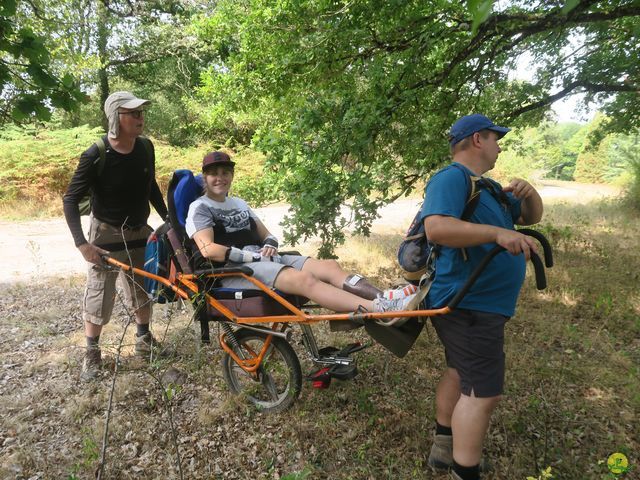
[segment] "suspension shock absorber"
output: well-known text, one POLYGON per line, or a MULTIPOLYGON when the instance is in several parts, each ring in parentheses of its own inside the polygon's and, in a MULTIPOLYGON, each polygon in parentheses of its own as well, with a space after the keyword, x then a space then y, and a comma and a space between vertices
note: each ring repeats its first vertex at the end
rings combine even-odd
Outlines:
POLYGON ((238 341, 234 331, 230 324, 226 322, 221 322, 222 329, 224 333, 224 337, 228 342, 233 350, 237 353, 238 357, 245 361, 246 358, 243 351, 238 341))

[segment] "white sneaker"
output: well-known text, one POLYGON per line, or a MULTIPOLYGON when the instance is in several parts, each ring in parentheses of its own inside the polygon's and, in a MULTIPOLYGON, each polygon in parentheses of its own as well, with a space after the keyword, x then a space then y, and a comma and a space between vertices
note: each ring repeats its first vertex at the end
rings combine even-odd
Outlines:
MULTIPOLYGON (((373 311, 376 313, 382 313, 392 311, 403 311, 414 310, 418 307, 420 300, 415 293, 405 297, 394 299, 387 299, 383 297, 379 297, 373 300, 373 311)), ((394 318, 377 319, 376 322, 381 325, 390 327, 391 326, 400 326, 407 322, 412 317, 392 317, 394 318)))
POLYGON ((395 298, 391 299, 383 297, 379 297, 373 300, 373 310, 377 313, 382 313, 390 311, 394 311, 415 310, 419 302, 415 293, 410 295, 399 298, 395 298))
POLYGON ((418 287, 412 284, 408 284, 400 288, 394 289, 389 289, 384 291, 381 295, 384 298, 389 300, 402 298, 407 297, 414 294, 418 292, 418 287))

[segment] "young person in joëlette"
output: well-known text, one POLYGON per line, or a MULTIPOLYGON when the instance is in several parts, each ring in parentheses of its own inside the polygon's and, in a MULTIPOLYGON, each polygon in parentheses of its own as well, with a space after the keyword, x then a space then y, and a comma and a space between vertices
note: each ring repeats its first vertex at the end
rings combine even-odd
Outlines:
MULTIPOLYGON (((76 246, 89 265, 82 309, 87 347, 80 378, 86 382, 98 376, 102 361, 99 340, 103 326, 109 322, 115 301, 117 273, 102 266, 101 255, 108 254, 118 260, 143 268, 145 243, 152 230, 147 224, 151 203, 162 219, 167 217, 167 209, 155 177, 155 156, 152 142, 141 136, 144 125, 144 108, 151 101, 137 98, 131 92, 115 92, 107 98, 104 107, 109 126, 109 133, 102 138, 103 153, 96 143, 83 153, 63 200, 64 214, 76 246), (88 192, 91 192, 91 209, 89 239, 85 237, 81 226, 79 205, 88 192)), ((149 330, 152 308, 141 278, 132 278, 123 272, 120 276, 127 302, 134 309, 137 331, 134 348, 137 354, 147 356, 159 345, 149 330)))
MULTIPOLYGON (((254 278, 285 293, 303 296, 308 298, 325 308, 340 312, 351 312, 363 308, 370 312, 394 311, 415 308, 412 302, 416 295, 391 300, 384 297, 383 292, 369 284, 364 278, 347 274, 335 260, 320 260, 300 255, 278 255, 279 242, 259 219, 244 200, 228 195, 234 179, 234 163, 225 152, 216 151, 204 156, 202 167, 206 193, 190 205, 186 222, 186 231, 203 257, 217 266, 247 265, 254 271, 254 278)), ((222 278, 223 286, 231 288, 256 288, 253 284, 239 277, 222 278)))
POLYGON ((501 399, 505 373, 504 325, 515 312, 516 301, 525 276, 525 264, 536 245, 533 239, 516 231, 513 224, 530 225, 540 221, 543 211, 542 200, 533 186, 525 180, 514 179, 504 188, 490 179, 482 179, 479 202, 469 220, 461 220, 467 199, 470 176, 480 176, 494 168, 501 149, 497 142, 511 129, 496 125, 484 115, 476 114, 460 118, 451 128, 449 139, 454 163, 434 174, 427 185, 421 216, 429 239, 442 247, 436 261, 436 276, 427 297, 428 306, 433 309, 445 306, 488 252, 498 244, 506 249, 491 261, 456 309, 446 315, 432 317, 432 322, 445 349, 447 368, 436 390, 436 425, 435 440, 427 462, 434 469, 453 469, 451 475, 456 480, 475 480, 480 478, 482 447, 492 413, 501 399))

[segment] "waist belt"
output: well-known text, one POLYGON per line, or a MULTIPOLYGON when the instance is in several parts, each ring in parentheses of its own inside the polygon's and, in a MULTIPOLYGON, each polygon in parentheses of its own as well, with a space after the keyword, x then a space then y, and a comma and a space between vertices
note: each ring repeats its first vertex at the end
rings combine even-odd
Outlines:
POLYGON ((146 239, 139 239, 126 242, 120 242, 101 244, 95 244, 96 246, 108 251, 112 252, 116 252, 125 250, 129 249, 129 250, 146 247, 147 241, 146 239))

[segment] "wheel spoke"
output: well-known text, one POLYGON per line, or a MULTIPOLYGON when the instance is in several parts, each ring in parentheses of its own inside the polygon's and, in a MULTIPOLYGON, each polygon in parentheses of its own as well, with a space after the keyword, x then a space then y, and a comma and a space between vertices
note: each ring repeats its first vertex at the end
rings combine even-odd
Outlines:
MULTIPOLYGON (((267 412, 273 412, 282 411, 290 406, 298 396, 301 388, 302 377, 299 362, 294 351, 288 343, 276 337, 272 337, 272 342, 264 354, 256 376, 249 374, 233 361, 229 354, 225 354, 222 363, 224 377, 233 392, 244 394, 248 400, 261 410, 267 412)), ((240 329, 236 334, 242 352, 250 357, 255 357, 257 352, 261 352, 266 339, 265 335, 240 329)), ((236 354, 240 353, 236 348, 236 354)))
POLYGON ((262 378, 262 383, 268 393, 273 401, 277 401, 279 397, 277 387, 271 374, 263 371, 261 376, 262 378))

